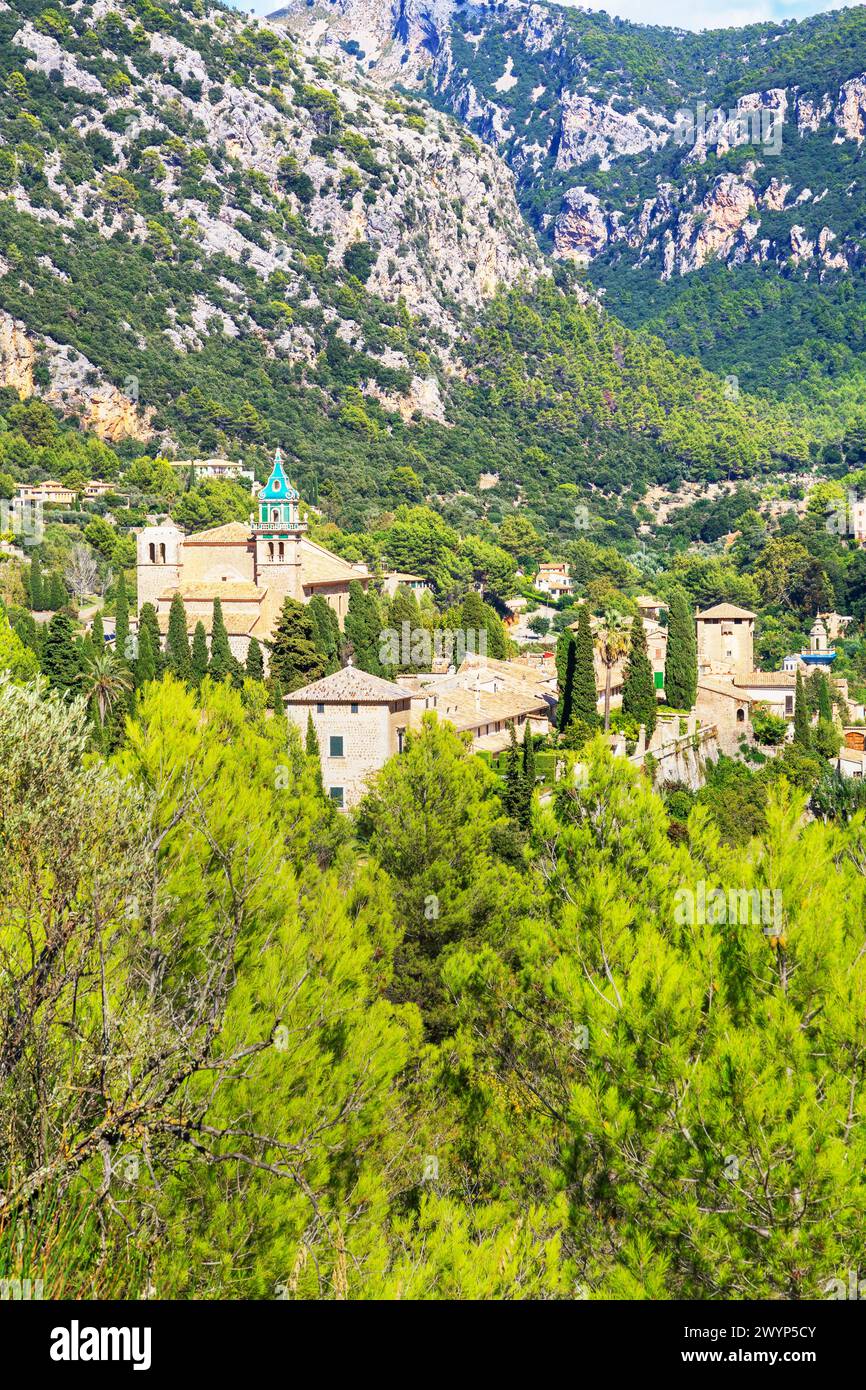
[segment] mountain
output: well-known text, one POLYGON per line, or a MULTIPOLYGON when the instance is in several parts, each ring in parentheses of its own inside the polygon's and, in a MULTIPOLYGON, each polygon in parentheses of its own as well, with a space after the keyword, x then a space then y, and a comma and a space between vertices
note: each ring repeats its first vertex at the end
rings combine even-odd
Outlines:
MULTIPOLYGON (((0 12, 0 387, 41 396, 71 419, 132 453, 240 453, 263 471, 268 451, 282 443, 303 493, 343 527, 361 529, 404 502, 430 499, 455 524, 497 521, 526 505, 553 531, 574 530, 575 507, 590 500, 597 526, 635 535, 635 507, 649 485, 799 467, 827 441, 837 446, 860 398, 817 413, 812 402, 761 400, 610 316, 578 267, 532 235, 517 206, 527 187, 512 149, 485 144, 450 112, 437 65, 448 51, 455 84, 471 17, 449 6, 400 9, 396 37, 383 45, 380 70, 348 40, 328 50, 337 62, 303 51, 286 28, 193 0, 52 3, 25 0, 0 12), (414 96, 390 74, 395 64, 425 92, 414 96)), ((587 17, 532 6, 537 22, 582 23, 587 17)), ((391 12, 382 5, 362 11, 381 34, 391 32, 391 12)), ((526 7, 511 6, 495 23, 527 19, 526 7)), ((356 23, 348 6, 333 21, 356 23)))
POLYGON ((493 6, 444 0, 345 0, 295 0, 276 15, 314 52, 333 54, 379 81, 421 91, 502 154, 515 172, 520 203, 542 246, 559 256, 588 266, 610 309, 632 326, 647 326, 675 349, 699 355, 706 365, 777 394, 794 394, 806 373, 829 394, 837 393, 847 374, 863 371, 866 225, 866 10, 861 6, 803 21, 698 34, 634 24, 551 4, 512 0, 493 6))

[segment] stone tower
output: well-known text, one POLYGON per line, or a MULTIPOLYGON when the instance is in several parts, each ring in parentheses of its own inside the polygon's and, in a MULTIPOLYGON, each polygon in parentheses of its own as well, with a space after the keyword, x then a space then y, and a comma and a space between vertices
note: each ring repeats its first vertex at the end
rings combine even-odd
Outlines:
POLYGON ((137 535, 137 588, 139 613, 144 603, 149 602, 156 606, 160 593, 179 585, 182 565, 183 532, 169 519, 164 524, 142 528, 137 535))
POLYGON ((281 451, 277 448, 271 474, 257 498, 258 517, 250 517, 255 544, 256 582, 278 595, 303 601, 301 562, 302 537, 307 525, 299 520, 299 494, 292 486, 284 472, 281 451))

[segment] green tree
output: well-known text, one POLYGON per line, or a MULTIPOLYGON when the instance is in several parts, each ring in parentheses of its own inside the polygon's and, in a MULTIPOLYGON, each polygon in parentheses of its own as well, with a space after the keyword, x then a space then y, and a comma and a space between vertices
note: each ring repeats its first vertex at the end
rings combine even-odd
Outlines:
POLYGON ((807 749, 811 746, 811 731, 808 705, 801 672, 798 668, 796 677, 794 719, 794 731, 793 742, 802 748, 807 749))
POLYGON ((271 644, 270 670, 275 678, 279 681, 283 691, 289 693, 324 676, 326 669, 326 659, 316 643, 314 626, 306 605, 287 597, 284 601, 280 617, 271 644))
POLYGON ((382 628, 381 620, 375 595, 366 592, 358 580, 352 580, 349 587, 349 600, 345 621, 345 640, 351 646, 353 663, 361 669, 375 675, 383 675, 383 669, 379 659, 382 628))
POLYGON ((591 630, 588 605, 584 602, 579 608, 577 632, 575 642, 575 659, 572 702, 570 714, 593 728, 598 724, 596 682, 594 656, 594 644, 591 630))
POLYGON ((44 611, 46 605, 41 568, 38 558, 34 556, 28 574, 28 597, 30 608, 34 611, 44 611))
POLYGON ((155 680, 157 672, 156 657, 153 648, 151 634, 149 628, 139 624, 138 649, 135 665, 135 684, 138 689, 148 682, 155 680))
POLYGON ((396 953, 392 997, 398 1001, 414 1001, 421 1007, 429 1038, 440 1039, 452 1031, 455 1023, 453 1000, 442 978, 443 961, 457 946, 497 939, 515 915, 529 904, 531 894, 518 872, 499 861, 494 850, 499 836, 508 829, 495 776, 465 745, 449 726, 439 724, 435 714, 427 713, 420 730, 407 733, 403 755, 389 761, 375 777, 358 813, 360 833, 392 880, 396 917, 403 938, 396 953))
POLYGON ((262 649, 257 640, 253 638, 250 642, 246 662, 246 675, 250 678, 259 681, 263 681, 264 671, 264 666, 262 649))
POLYGON ((179 591, 172 598, 169 615, 166 648, 166 667, 178 680, 189 680, 191 673, 190 652, 185 605, 179 591))
POLYGON ((79 656, 75 642, 72 619, 67 610, 63 609, 53 615, 48 625, 42 652, 41 661, 42 670, 53 687, 62 691, 70 690, 76 685, 80 669, 79 656))
POLYGON ((316 644, 326 661, 326 674, 331 674, 340 668, 340 653, 341 637, 338 618, 334 610, 322 595, 314 594, 307 606, 314 628, 314 636, 316 644))
POLYGON ((519 823, 523 829, 528 829, 530 825, 536 774, 536 767, 534 738, 528 725, 524 729, 521 787, 521 799, 519 815, 519 823))
POLYGON ((117 579, 115 597, 115 652, 122 660, 129 660, 131 654, 130 633, 129 606, 124 573, 121 569, 117 579))
POLYGON ((100 726, 105 724, 106 715, 125 693, 131 689, 133 684, 128 667, 110 650, 104 649, 89 656, 77 677, 86 700, 94 703, 100 726))
POLYGON ((635 617, 632 624, 629 649, 624 676, 622 703, 623 713, 645 726, 648 737, 654 732, 657 718, 657 703, 652 670, 648 656, 644 624, 640 617, 635 617))
POLYGON ((695 622, 688 596, 682 587, 678 586, 671 591, 668 624, 668 635, 665 666, 665 700, 671 706, 678 709, 691 710, 695 704, 697 689, 697 652, 695 622))
POLYGON ((193 635, 190 656, 190 676, 193 684, 198 687, 208 672, 209 660, 206 634, 203 622, 199 620, 196 624, 193 635))
POLYGON ((162 638, 156 609, 152 603, 148 602, 142 606, 139 616, 138 634, 140 642, 142 634, 145 630, 149 633, 151 647, 154 655, 156 679, 160 677, 165 667, 165 660, 162 648, 162 638))
POLYGON ((212 622, 209 673, 213 680, 221 681, 234 675, 236 667, 236 661, 231 651, 220 598, 214 597, 212 622))

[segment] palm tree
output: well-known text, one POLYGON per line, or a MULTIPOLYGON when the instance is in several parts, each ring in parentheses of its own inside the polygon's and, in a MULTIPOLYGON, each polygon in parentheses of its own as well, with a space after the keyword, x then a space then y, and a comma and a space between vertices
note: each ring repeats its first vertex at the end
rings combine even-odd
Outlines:
POLYGON ((88 703, 95 698, 99 717, 100 727, 104 725, 106 714, 120 697, 132 687, 132 676, 128 669, 112 651, 106 649, 102 651, 96 651, 87 657, 85 667, 78 678, 82 683, 88 703))
POLYGON ((603 619, 602 626, 596 635, 596 646, 606 671, 604 717, 604 733, 609 733, 610 723, 611 676, 613 666, 625 656, 628 650, 630 630, 625 616, 615 611, 606 611, 603 619))

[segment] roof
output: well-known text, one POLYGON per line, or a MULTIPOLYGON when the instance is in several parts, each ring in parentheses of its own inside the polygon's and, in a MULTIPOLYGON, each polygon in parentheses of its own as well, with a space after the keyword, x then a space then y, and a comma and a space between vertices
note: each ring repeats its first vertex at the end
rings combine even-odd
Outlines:
POLYGON ((301 581, 304 587, 348 580, 369 578, 369 572, 363 564, 356 565, 304 537, 301 547, 301 581))
POLYGON ((739 688, 745 687, 780 688, 793 689, 796 685, 796 674, 791 672, 764 672, 755 671, 744 674, 735 675, 733 683, 739 688))
POLYGON ((249 523, 230 522, 225 524, 195 533, 185 538, 184 544, 216 544, 248 542, 253 538, 249 523))
MULTIPOLYGON (((227 634, 231 636, 245 636, 251 633, 257 617, 256 611, 252 609, 246 613, 224 613, 223 619, 227 634)), ((193 634, 197 625, 200 621, 206 634, 211 635, 213 617, 212 610, 201 614, 186 613, 187 634, 193 634)), ((164 611, 156 614, 161 633, 167 633, 170 614, 164 611)))
POLYGON ((179 592, 184 600, 197 601, 207 601, 219 596, 223 601, 248 601, 261 602, 266 590, 264 586, 260 587, 251 581, 240 580, 226 581, 215 580, 210 582, 199 582, 172 586, 159 595, 160 600, 169 600, 179 592))
MULTIPOLYGON (((503 691, 496 693, 463 688, 442 690, 434 687, 429 693, 436 695, 436 702, 432 709, 442 721, 447 721, 458 731, 471 730, 490 723, 503 722, 534 713, 548 716, 550 707, 542 694, 528 691, 503 691)), ((419 712, 414 723, 422 716, 419 712)))
POLYGON ((292 692, 285 697, 286 703, 296 704, 315 703, 389 703, 394 701, 411 699, 410 692, 391 682, 352 666, 347 666, 332 674, 292 692))
POLYGON ((697 614, 697 619, 754 619, 756 615, 750 611, 732 604, 720 603, 697 614))
POLYGON ((722 679, 699 675, 697 682, 698 691, 702 690, 744 703, 750 703, 751 697, 742 693, 733 683, 722 679))
POLYGON ((639 607, 667 607, 663 600, 647 595, 643 595, 635 598, 635 604, 639 607))

